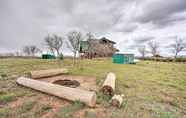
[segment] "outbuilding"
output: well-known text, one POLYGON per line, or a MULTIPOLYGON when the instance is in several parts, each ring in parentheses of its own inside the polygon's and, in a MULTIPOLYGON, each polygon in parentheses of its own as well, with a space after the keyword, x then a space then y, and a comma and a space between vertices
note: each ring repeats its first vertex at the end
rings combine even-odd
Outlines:
POLYGON ((51 54, 42 54, 42 59, 55 59, 56 58, 55 55, 51 54))
POLYGON ((113 63, 124 64, 133 64, 134 62, 134 54, 127 54, 123 53, 125 54, 119 53, 117 53, 112 56, 113 63))

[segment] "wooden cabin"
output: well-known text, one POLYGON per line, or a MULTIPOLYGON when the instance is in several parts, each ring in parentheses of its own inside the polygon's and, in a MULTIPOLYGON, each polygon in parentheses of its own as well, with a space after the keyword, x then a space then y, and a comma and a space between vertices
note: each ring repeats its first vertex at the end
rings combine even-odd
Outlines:
POLYGON ((120 51, 114 47, 114 44, 116 44, 115 42, 108 39, 104 37, 100 39, 90 39, 87 41, 81 41, 80 46, 80 53, 81 57, 87 58, 102 57, 111 57, 114 53, 120 51))

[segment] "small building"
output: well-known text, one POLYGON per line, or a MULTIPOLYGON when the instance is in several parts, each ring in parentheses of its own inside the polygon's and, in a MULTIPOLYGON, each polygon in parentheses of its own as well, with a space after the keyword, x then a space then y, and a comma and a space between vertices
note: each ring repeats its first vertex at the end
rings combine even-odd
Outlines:
POLYGON ((114 47, 114 44, 116 44, 115 42, 108 39, 104 37, 100 39, 90 39, 86 41, 81 41, 80 44, 80 50, 81 56, 82 54, 84 58, 88 58, 101 57, 111 57, 114 53, 120 51, 114 47))
POLYGON ((42 59, 55 59, 56 58, 55 55, 51 54, 42 54, 42 59))
POLYGON ((112 57, 113 63, 124 64, 133 64, 134 62, 134 54, 128 54, 116 53, 118 54, 114 54, 112 57))

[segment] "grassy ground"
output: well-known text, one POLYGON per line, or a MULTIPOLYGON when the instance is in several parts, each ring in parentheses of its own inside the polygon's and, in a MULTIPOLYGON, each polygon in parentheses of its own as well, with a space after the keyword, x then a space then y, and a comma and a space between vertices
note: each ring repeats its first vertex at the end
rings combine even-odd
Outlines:
POLYGON ((60 62, 55 60, 27 59, 0 59, 0 117, 15 117, 13 118, 20 117, 26 118, 31 117, 57 117, 65 118, 74 117, 83 117, 92 118, 97 117, 104 118, 124 118, 122 117, 131 118, 139 118, 143 117, 147 118, 151 117, 156 118, 179 118, 186 117, 186 64, 177 63, 159 62, 143 61, 135 65, 125 65, 113 64, 110 59, 104 59, 84 60, 74 67, 72 65, 72 60, 68 59, 64 60, 64 62, 60 62), (15 81, 18 76, 27 75, 30 70, 34 70, 54 68, 60 68, 65 67, 70 69, 70 73, 74 75, 91 75, 97 77, 97 85, 100 86, 105 78, 106 74, 109 72, 113 72, 117 75, 116 88, 116 93, 121 93, 125 95, 123 103, 121 109, 113 108, 109 103, 109 97, 103 95, 99 92, 97 92, 97 107, 94 109, 89 108, 81 104, 80 102, 70 103, 64 100, 51 96, 26 88, 17 85, 15 81))

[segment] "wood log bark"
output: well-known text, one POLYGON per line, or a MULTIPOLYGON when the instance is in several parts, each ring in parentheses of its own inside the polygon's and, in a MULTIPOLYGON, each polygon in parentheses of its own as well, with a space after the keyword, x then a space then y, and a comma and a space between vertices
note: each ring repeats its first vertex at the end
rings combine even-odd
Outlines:
POLYGON ((123 95, 115 95, 112 97, 111 104, 112 102, 112 106, 120 107, 123 101, 123 95))
POLYGON ((82 89, 66 87, 58 85, 57 85, 50 83, 44 82, 37 80, 27 78, 23 77, 21 77, 17 79, 17 83, 26 87, 28 87, 42 92, 46 93, 62 98, 72 101, 80 100, 82 102, 91 107, 94 107, 96 104, 96 96, 95 92, 83 90, 82 89))
POLYGON ((114 96, 112 95, 114 95, 115 85, 115 81, 116 77, 115 74, 110 72, 111 73, 108 73, 106 78, 103 84, 102 88, 102 92, 106 95, 114 96))
POLYGON ((68 70, 66 69, 50 69, 48 70, 42 70, 32 71, 30 72, 31 76, 31 78, 36 79, 47 77, 49 77, 59 75, 68 73, 68 70))

